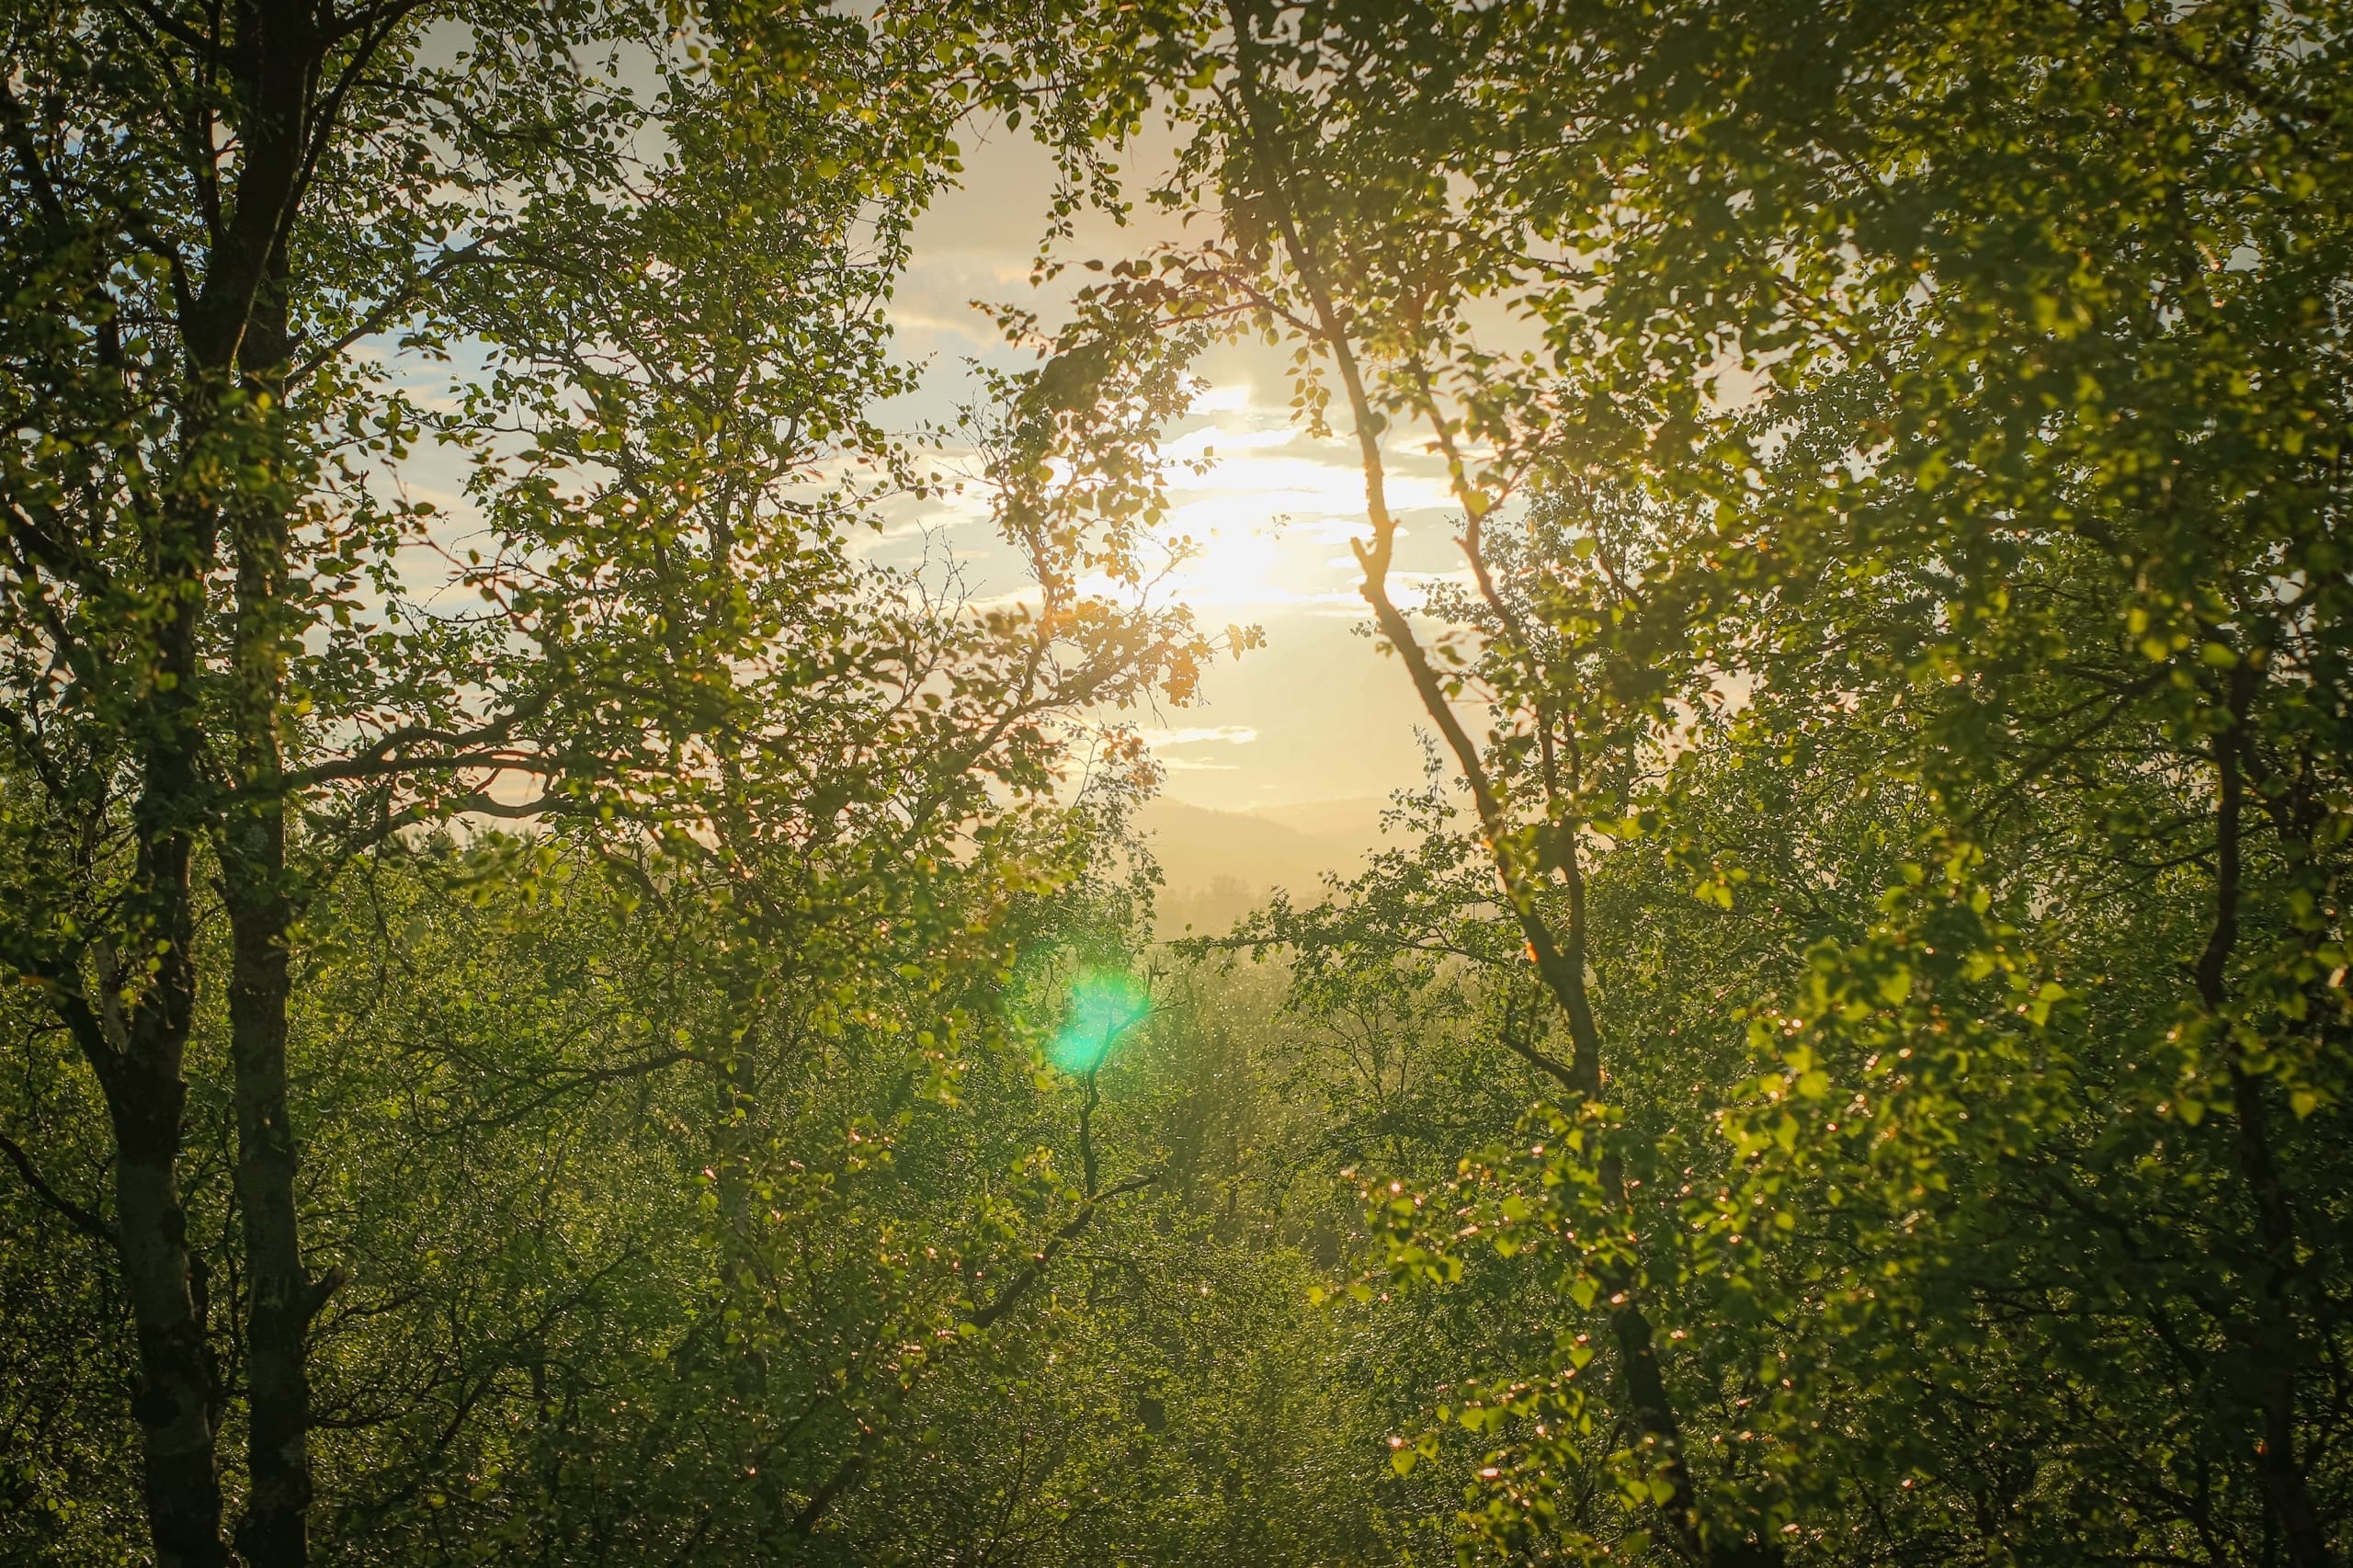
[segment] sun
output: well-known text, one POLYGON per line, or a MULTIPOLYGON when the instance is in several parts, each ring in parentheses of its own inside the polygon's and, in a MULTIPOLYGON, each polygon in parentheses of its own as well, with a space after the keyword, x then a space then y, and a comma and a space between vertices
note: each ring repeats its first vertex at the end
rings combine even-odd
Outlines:
POLYGON ((1230 523, 1193 535, 1194 551, 1176 570, 1171 582, 1177 597, 1194 606, 1265 604, 1288 597, 1274 580, 1279 556, 1278 541, 1267 528, 1230 523))

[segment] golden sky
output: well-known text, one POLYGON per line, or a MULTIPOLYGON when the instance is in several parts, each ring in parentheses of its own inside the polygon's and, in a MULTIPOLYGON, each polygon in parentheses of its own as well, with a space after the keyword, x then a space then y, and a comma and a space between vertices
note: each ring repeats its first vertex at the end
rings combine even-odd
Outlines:
MULTIPOLYGON (((1172 526, 1206 545, 1170 586, 1212 628, 1237 621, 1263 626, 1268 646, 1216 669, 1199 706, 1142 718, 1166 771, 1166 795, 1190 804, 1234 811, 1379 797, 1421 779, 1418 710, 1402 669, 1360 633, 1366 617, 1347 541, 1363 533, 1362 490, 1351 446, 1308 440, 1290 420, 1284 352, 1253 346, 1216 350, 1199 368, 1211 385, 1194 415, 1173 428, 1167 449, 1178 456, 1214 455, 1208 473, 1177 476, 1172 526)), ((1001 133, 965 148, 966 176, 922 221, 892 311, 902 352, 926 364, 924 391, 886 411, 897 424, 946 419, 971 392, 969 360, 1008 366, 1030 363, 1006 348, 972 301, 1021 301, 1053 317, 1056 300, 1033 298, 1028 277, 1051 193, 1051 166, 1024 135, 1001 133)), ((1012 568, 973 497, 900 514, 874 553, 907 562, 950 550, 982 592, 1012 568)), ((1441 469, 1423 452, 1393 451, 1390 497, 1404 520, 1400 576, 1456 571, 1441 469)), ((1117 230, 1107 222, 1083 230, 1071 254, 1117 258, 1176 230, 1170 219, 1160 231, 1117 230)))

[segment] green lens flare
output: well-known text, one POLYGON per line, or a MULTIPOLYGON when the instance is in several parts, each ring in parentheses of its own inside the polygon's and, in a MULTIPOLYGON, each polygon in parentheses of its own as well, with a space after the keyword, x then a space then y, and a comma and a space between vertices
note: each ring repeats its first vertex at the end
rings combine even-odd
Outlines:
POLYGON ((1066 1023, 1049 1049, 1050 1059, 1064 1072, 1081 1075, 1098 1066, 1119 1037, 1144 1018, 1149 1011, 1149 997, 1129 976, 1115 971, 1092 971, 1082 973, 1072 984, 1066 1023))

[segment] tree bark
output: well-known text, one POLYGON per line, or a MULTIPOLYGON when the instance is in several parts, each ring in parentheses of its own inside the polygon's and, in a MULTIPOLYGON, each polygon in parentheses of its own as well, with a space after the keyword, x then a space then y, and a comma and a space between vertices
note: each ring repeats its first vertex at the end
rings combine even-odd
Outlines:
POLYGON ((212 1360, 192 1289, 186 1212, 176 1181, 187 1087, 181 1076, 188 1014, 152 995, 149 1007, 164 1007, 165 1017, 142 1019, 123 1051, 109 1058, 100 1074, 116 1142, 114 1170, 119 1252, 137 1342, 139 1379, 131 1406, 142 1441, 142 1483, 156 1561, 161 1568, 205 1568, 229 1561, 220 1529, 222 1503, 217 1464, 212 1360))
POLYGON ((290 976, 285 939, 290 908, 284 891, 283 813, 265 803, 251 808, 231 825, 233 869, 227 876, 233 939, 229 1003, 237 1145, 234 1173, 248 1281, 246 1329, 249 1494, 236 1533, 240 1553, 256 1568, 281 1568, 307 1562, 307 1515, 313 1494, 307 1437, 312 1420, 306 1358, 310 1324, 324 1294, 310 1277, 301 1254, 296 1201, 298 1157, 289 1103, 286 1055, 290 976))
POLYGON ((136 858, 122 953, 101 947, 95 957, 99 996, 94 1008, 66 986, 67 1018, 100 1081, 114 1137, 119 1250, 138 1347, 140 1374, 131 1411, 142 1433, 143 1485, 157 1563, 163 1568, 226 1563, 214 1423, 218 1387, 191 1273, 187 1212, 176 1184, 187 1092, 183 1071, 199 983, 194 954, 193 846, 202 786, 197 688, 200 576, 210 553, 211 519, 193 506, 164 517, 157 544, 158 578, 181 588, 157 634, 150 689, 134 720, 142 785, 131 811, 136 858))
POLYGON ((240 1554, 256 1568, 299 1568, 307 1562, 307 1518, 313 1494, 308 1442, 311 1416, 307 1358, 308 1328, 324 1295, 301 1258, 296 1196, 298 1155, 289 1101, 286 1053, 290 981, 286 938, 295 912, 288 882, 284 767, 279 728, 291 640, 286 565, 298 463, 283 403, 285 369, 290 355, 289 249, 324 55, 315 14, 284 0, 249 0, 235 10, 234 76, 243 154, 235 201, 189 335, 192 352, 207 374, 235 381, 250 401, 246 480, 226 507, 235 575, 225 747, 233 756, 233 777, 221 821, 221 864, 232 938, 228 1004, 236 1148, 233 1178, 246 1270, 247 1498, 234 1535, 240 1554))
MULTIPOLYGON (((298 1153, 289 1097, 287 1051, 291 980, 287 941, 295 911, 288 873, 284 758, 278 733, 293 628, 287 605, 290 445, 275 405, 269 410, 269 477, 242 505, 232 529, 236 569, 232 703, 237 779, 224 824, 222 868, 233 940, 228 1004, 237 1144, 234 1176, 247 1271, 248 1495, 235 1535, 240 1551, 255 1568, 299 1568, 307 1562, 307 1516, 313 1494, 308 1442, 311 1415, 306 1360, 310 1324, 325 1294, 303 1263, 297 1205, 298 1153)), ((245 386, 277 404, 289 352, 286 257, 276 252, 240 348, 245 386)))
MULTIPOLYGON (((2253 1446, 2258 1484, 2294 1568, 2329 1568, 2336 1562, 2297 1448, 2297 1386, 2302 1346, 2294 1309, 2297 1240, 2295 1220, 2271 1149, 2269 1108, 2260 1079, 2234 1062, 2230 1067, 2234 1128, 2234 1152, 2255 1210, 2259 1254, 2256 1275, 2258 1297, 2245 1346, 2251 1360, 2261 1430, 2253 1446)), ((2248 718, 2258 678, 2252 662, 2244 660, 2232 676, 2228 724, 2211 744, 2217 774, 2215 914, 2193 975, 2201 1004, 2227 1042, 2228 970, 2239 936, 2248 718)))

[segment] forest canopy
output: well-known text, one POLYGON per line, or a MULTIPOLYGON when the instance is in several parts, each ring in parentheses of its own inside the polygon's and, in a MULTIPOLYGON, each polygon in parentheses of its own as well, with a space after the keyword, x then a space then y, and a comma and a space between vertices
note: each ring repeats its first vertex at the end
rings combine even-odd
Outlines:
POLYGON ((1642 1564, 2345 1564, 2353 1554, 2353 1006, 2344 903, 2353 848, 2353 14, 2341 0, 1416 0, 689 5, 684 0, 6 0, 0 123, 0 1558, 35 1563, 1642 1564), (1359 867, 1173 938, 1138 810, 1163 780, 1142 729, 1264 642, 1163 593, 1176 443, 1209 355, 1245 341, 1287 355, 1295 436, 1347 452, 1361 494, 1347 558, 1366 629, 1426 722, 1430 767, 1359 867), (1033 282, 994 323, 1026 369, 985 369, 958 426, 905 428, 887 406, 920 381, 892 325, 915 228, 983 135, 1036 137, 1058 171, 1033 282), (943 500, 951 442, 1020 581, 1006 593, 865 548, 892 510, 943 500), (1401 565, 1401 464, 1439 465, 1456 571, 1401 565))

